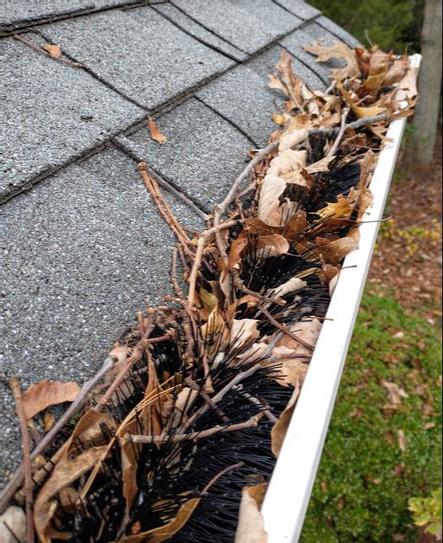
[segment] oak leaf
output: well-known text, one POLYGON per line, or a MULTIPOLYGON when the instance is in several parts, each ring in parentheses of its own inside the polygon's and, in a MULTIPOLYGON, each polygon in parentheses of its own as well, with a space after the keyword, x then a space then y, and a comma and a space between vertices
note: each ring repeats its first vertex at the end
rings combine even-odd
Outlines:
POLYGON ((79 384, 72 382, 61 382, 45 380, 32 385, 23 393, 23 406, 27 420, 29 420, 37 414, 50 406, 66 402, 72 402, 77 396, 80 390, 79 384))

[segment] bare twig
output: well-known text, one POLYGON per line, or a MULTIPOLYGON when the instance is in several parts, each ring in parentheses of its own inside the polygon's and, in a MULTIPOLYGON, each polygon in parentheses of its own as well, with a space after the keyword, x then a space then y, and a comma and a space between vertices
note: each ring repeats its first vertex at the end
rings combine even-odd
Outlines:
POLYGON ((181 434, 156 436, 152 435, 147 436, 143 435, 128 435, 128 440, 138 444, 161 444, 167 442, 179 442, 203 439, 210 437, 219 433, 232 432, 240 431, 245 429, 257 427, 259 422, 264 415, 263 413, 258 413, 258 414, 243 422, 229 425, 227 426, 218 425, 206 430, 181 434))
POLYGON ((9 383, 15 402, 22 440, 23 461, 25 482, 24 487, 26 516, 27 538, 27 543, 34 543, 35 538, 34 535, 33 510, 33 492, 32 469, 30 454, 30 439, 27 426, 27 421, 23 405, 21 384, 19 378, 15 377, 10 379, 9 383))
POLYGON ((314 350, 314 346, 308 343, 301 338, 295 334, 285 326, 277 321, 266 308, 261 307, 257 307, 257 310, 263 314, 275 327, 305 347, 311 350, 314 350))
POLYGON ((343 110, 342 117, 341 126, 337 136, 334 142, 326 156, 331 157, 335 156, 336 153, 340 145, 346 130, 346 121, 350 111, 350 108, 344 108, 343 110))

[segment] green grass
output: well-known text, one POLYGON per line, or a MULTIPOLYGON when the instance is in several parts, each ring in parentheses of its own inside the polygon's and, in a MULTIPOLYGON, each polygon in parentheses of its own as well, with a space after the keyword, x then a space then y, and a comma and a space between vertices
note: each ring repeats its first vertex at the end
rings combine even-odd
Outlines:
POLYGON ((418 317, 407 315, 404 309, 392 299, 366 294, 363 300, 337 402, 301 539, 301 543, 380 543, 397 541, 415 543, 417 533, 408 510, 408 498, 415 496, 427 496, 440 485, 440 460, 441 342, 438 328, 418 317), (400 408, 389 415, 382 409, 387 403, 387 392, 380 382, 384 380, 395 383, 404 389, 409 396, 401 401, 400 408), (406 437, 406 449, 402 452, 397 435, 400 429, 406 437))

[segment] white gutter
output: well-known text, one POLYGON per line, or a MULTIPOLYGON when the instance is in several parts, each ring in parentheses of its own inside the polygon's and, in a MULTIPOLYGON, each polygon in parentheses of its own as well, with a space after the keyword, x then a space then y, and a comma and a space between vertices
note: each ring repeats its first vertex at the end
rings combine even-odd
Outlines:
MULTIPOLYGON (((327 319, 324 323, 308 371, 263 503, 262 512, 269 543, 296 543, 299 539, 334 405, 345 361, 368 272, 379 227, 379 221, 382 217, 406 122, 405 118, 392 121, 386 136, 393 142, 385 145, 379 156, 370 186, 374 202, 364 218, 365 223, 360 226, 360 242, 359 249, 348 255, 343 264, 344 269, 340 275, 327 314, 327 319)), ((412 67, 419 67, 421 55, 413 55, 410 60, 412 67)))

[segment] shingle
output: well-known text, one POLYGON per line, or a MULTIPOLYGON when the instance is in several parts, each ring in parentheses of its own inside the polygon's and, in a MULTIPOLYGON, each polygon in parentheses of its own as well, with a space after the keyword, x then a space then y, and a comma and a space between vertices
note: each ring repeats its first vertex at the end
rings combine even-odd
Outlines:
POLYGON ((323 16, 321 16, 315 21, 320 25, 349 46, 353 48, 360 46, 359 41, 353 36, 341 27, 329 19, 323 16))
POLYGON ((198 22, 235 46, 244 51, 251 54, 262 48, 281 36, 292 30, 301 24, 301 20, 286 11, 270 0, 217 0, 217 2, 209 2, 205 0, 175 0, 171 2, 198 22))
POLYGON ((276 3, 285 8, 300 18, 306 21, 318 16, 321 12, 316 8, 301 0, 274 0, 276 3))
POLYGON ((245 166, 247 152, 252 146, 248 139, 244 136, 229 123, 196 99, 192 98, 158 119, 158 125, 169 141, 164 145, 159 145, 151 140, 146 129, 142 129, 129 137, 138 156, 142 158, 164 178, 169 179, 182 188, 196 200, 208 211, 212 210, 213 206, 222 200, 232 182, 245 166))
MULTIPOLYGON (((89 12, 112 7, 124 4, 126 5, 139 2, 139 0, 69 0, 69 3, 65 0, 3 0, 0 5, 0 31, 9 31, 15 28, 23 26, 27 24, 44 22, 56 18, 64 17, 85 12, 89 12)), ((148 2, 153 3, 162 0, 147 0, 148 2)))
POLYGON ((83 70, 71 67, 39 54, 28 47, 12 39, 2 39, 0 43, 0 70, 1 92, 4 103, 0 115, 0 191, 2 195, 14 193, 36 176, 53 170, 108 138, 113 134, 138 120, 144 115, 143 111, 97 81, 83 70))
MULTIPOLYGON (((110 148, 78 165, 72 165, 26 193, 15 198, 3 207, 0 222, 1 279, 0 356, 0 372, 21 376, 25 386, 42 379, 74 380, 81 383, 98 369, 112 344, 134 319, 136 311, 158 302, 162 296, 170 292, 169 273, 174 238, 158 213, 138 175, 135 162, 116 149, 110 148)), ((0 387, 0 409, 2 413, 2 438, 0 448, 0 481, 15 466, 20 448, 17 439, 16 418, 6 387, 0 387)), ((169 197, 172 208, 186 226, 201 229, 200 223, 182 204, 169 197)))
MULTIPOLYGON (((248 62, 247 66, 256 73, 264 80, 268 81, 268 75, 275 72, 275 67, 279 60, 281 52, 284 49, 278 45, 275 45, 255 57, 248 62)), ((320 79, 316 73, 296 58, 294 56, 293 61, 293 67, 295 72, 304 82, 307 86, 313 90, 324 90, 326 87, 325 83, 320 79)))
POLYGON ((242 61, 248 58, 248 55, 244 52, 240 50, 199 24, 170 3, 157 4, 154 9, 160 13, 183 30, 202 41, 209 46, 211 46, 237 61, 242 61))
POLYGON ((276 128, 271 119, 271 114, 275 109, 274 101, 275 95, 267 86, 266 81, 246 66, 241 66, 230 71, 205 87, 197 94, 204 102, 238 127, 258 146, 265 146, 271 134, 276 128))
POLYGON ((180 94, 188 91, 196 85, 233 65, 234 61, 207 47, 182 31, 150 7, 139 10, 122 12, 118 9, 45 26, 43 32, 52 41, 60 45, 62 49, 92 70, 99 78, 148 109, 156 108, 180 94))
POLYGON ((315 56, 305 51, 304 47, 312 45, 313 42, 318 41, 326 45, 330 45, 340 40, 328 30, 314 22, 309 24, 285 37, 280 43, 294 56, 301 62, 310 67, 326 84, 330 76, 330 67, 334 67, 341 66, 341 63, 336 61, 330 61, 326 63, 316 63, 315 56))

